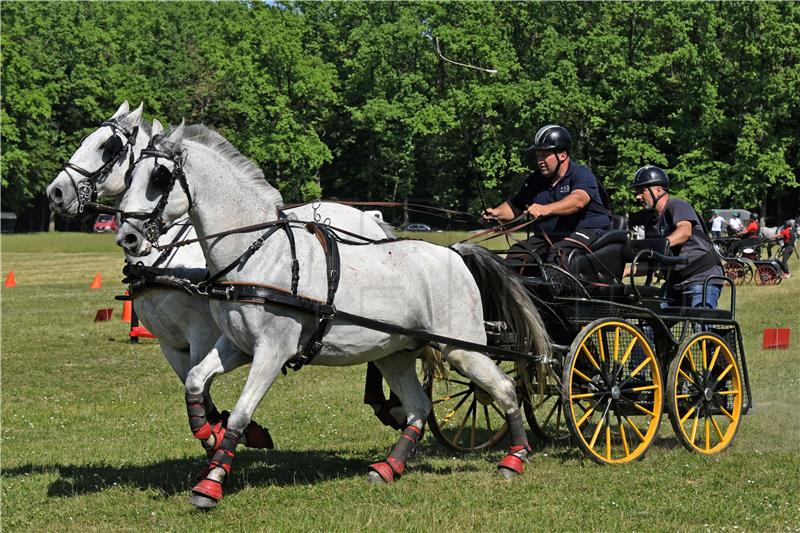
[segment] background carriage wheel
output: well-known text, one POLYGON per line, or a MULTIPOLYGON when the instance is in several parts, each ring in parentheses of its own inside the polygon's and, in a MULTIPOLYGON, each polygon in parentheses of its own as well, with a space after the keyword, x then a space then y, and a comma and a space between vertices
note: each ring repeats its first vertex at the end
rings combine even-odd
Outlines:
MULTIPOLYGON (((438 372, 422 366, 423 385, 433 404, 428 420, 429 429, 443 445, 455 451, 470 452, 493 447, 507 435, 508 431, 505 414, 488 393, 453 370, 448 370, 447 375, 442 375, 438 372)), ((519 390, 521 378, 513 362, 497 362, 502 370, 516 381, 519 390)))
POLYGON ((555 368, 551 365, 542 363, 530 364, 527 370, 527 379, 529 384, 525 384, 518 390, 518 394, 522 398, 525 414, 535 441, 542 445, 559 444, 565 442, 569 439, 569 431, 564 413, 561 390, 561 383, 560 368, 555 368))
POLYGON ((667 407, 673 428, 683 446, 689 450, 704 454, 713 454, 721 451, 730 445, 737 431, 742 414, 743 392, 739 366, 731 350, 722 338, 713 333, 701 332, 692 336, 682 343, 669 367, 667 393, 667 407))
POLYGON ((757 266, 756 281, 756 285, 777 285, 780 281, 782 277, 778 271, 771 265, 762 264, 757 266))
POLYGON ((613 319, 599 319, 584 327, 573 342, 565 362, 562 380, 565 390, 565 413, 570 430, 578 445, 595 461, 602 464, 623 464, 642 458, 658 432, 663 408, 663 387, 660 365, 647 338, 639 329, 626 321, 613 319))
POLYGON ((741 263, 729 261, 724 264, 724 271, 725 275, 732 279, 736 285, 741 285, 745 283, 747 274, 745 267, 741 263))

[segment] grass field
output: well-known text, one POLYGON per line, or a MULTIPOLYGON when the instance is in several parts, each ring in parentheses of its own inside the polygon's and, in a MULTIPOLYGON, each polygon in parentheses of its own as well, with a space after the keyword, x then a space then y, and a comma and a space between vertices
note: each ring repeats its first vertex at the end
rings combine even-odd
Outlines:
MULTIPOLYGON (((362 401, 364 368, 307 368, 279 379, 256 412, 256 419, 269 427, 278 446, 273 452, 239 451, 222 506, 209 513, 196 512, 188 503, 188 488, 205 460, 187 425, 182 389, 153 340, 134 345, 127 343, 127 325, 118 319, 122 258, 110 235, 46 234, 2 237, 2 277, 14 270, 18 286, 2 290, 2 389, 1 524, 3 531, 606 531, 800 531, 800 275, 774 287, 745 286, 738 292, 738 316, 743 328, 755 408, 743 421, 733 447, 709 459, 688 453, 679 445, 665 416, 659 437, 643 461, 619 467, 601 467, 582 457, 576 448, 549 448, 536 452, 523 477, 508 483, 494 477, 494 466, 504 453, 501 449, 462 457, 445 450, 428 432, 404 479, 390 486, 370 486, 365 483, 367 465, 385 457, 397 434, 378 424, 362 401), (762 350, 761 333, 765 327, 791 327, 793 338, 790 350, 762 350), (115 307, 113 322, 92 323, 96 309, 115 307), (96 272, 103 274, 103 289, 87 289, 96 272)), ((231 408, 247 374, 244 368, 216 380, 214 390, 217 405, 231 408)), ((456 235, 434 234, 452 240, 456 235)))

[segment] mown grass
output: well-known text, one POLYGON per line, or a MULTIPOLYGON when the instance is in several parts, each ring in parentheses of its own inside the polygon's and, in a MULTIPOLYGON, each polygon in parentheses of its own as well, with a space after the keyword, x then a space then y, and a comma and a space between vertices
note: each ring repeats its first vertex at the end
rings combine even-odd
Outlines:
MULTIPOLYGON (((271 430, 278 448, 273 452, 240 451, 222 506, 210 513, 195 512, 187 502, 188 490, 205 457, 188 431, 182 389, 153 340, 131 346, 127 341, 127 325, 118 320, 121 258, 108 236, 61 234, 2 238, 2 276, 14 269, 18 287, 2 290, 2 488, 2 530, 7 531, 257 531, 526 531, 579 530, 608 531, 796 531, 800 530, 800 417, 799 404, 800 281, 795 277, 776 287, 744 286, 739 293, 739 316, 744 332, 755 410, 745 417, 733 447, 710 459, 690 454, 678 444, 666 419, 662 423, 660 436, 643 461, 620 467, 601 467, 582 457, 575 448, 550 448, 536 453, 524 477, 504 483, 492 475, 502 450, 467 456, 453 455, 427 435, 405 478, 388 487, 365 484, 366 465, 384 457, 397 434, 379 425, 362 401, 363 367, 336 369, 309 367, 279 379, 255 414, 271 430), (763 327, 793 327, 791 350, 761 350, 763 327), (93 323, 94 312, 103 306, 117 309, 112 322, 93 323), (103 289, 87 289, 95 272, 103 273, 103 289)), ((213 390, 218 404, 231 408, 247 374, 245 368, 219 378, 213 390)))

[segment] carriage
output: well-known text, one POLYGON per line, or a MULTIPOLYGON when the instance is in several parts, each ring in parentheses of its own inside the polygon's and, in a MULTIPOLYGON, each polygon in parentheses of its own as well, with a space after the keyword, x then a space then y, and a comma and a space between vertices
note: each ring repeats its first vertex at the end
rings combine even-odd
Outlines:
MULTIPOLYGON (((707 282, 727 282, 730 286, 729 309, 663 307, 659 288, 653 285, 653 272, 680 263, 683 259, 669 256, 665 239, 630 240, 624 229, 607 233, 592 245, 589 253, 572 253, 562 266, 544 263, 531 253, 536 268, 528 268, 524 283, 541 312, 553 341, 552 354, 521 359, 493 356, 497 363, 514 379, 532 435, 539 445, 574 443, 593 460, 602 464, 623 464, 641 458, 657 436, 664 408, 680 443, 690 451, 705 454, 720 452, 732 443, 742 417, 752 406, 741 328, 735 319, 736 285, 726 276, 708 278, 707 282), (645 282, 637 285, 634 276, 622 283, 624 263, 629 262, 646 272, 645 282)), ((423 368, 425 385, 433 400, 433 410, 428 421, 432 433, 447 447, 464 452, 488 448, 501 441, 507 431, 501 414, 487 394, 455 372, 445 375, 423 368)), ((487 331, 490 344, 514 350, 517 342, 514 333, 489 317, 487 331)))

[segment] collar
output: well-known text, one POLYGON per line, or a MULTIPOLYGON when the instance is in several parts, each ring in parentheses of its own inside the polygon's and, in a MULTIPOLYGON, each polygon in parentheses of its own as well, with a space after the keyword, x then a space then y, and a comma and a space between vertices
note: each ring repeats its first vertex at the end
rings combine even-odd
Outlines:
POLYGON ((572 175, 574 172, 574 168, 571 159, 568 159, 567 162, 568 166, 566 171, 563 176, 562 176, 556 181, 549 186, 550 189, 553 189, 564 181, 572 177, 572 175))

